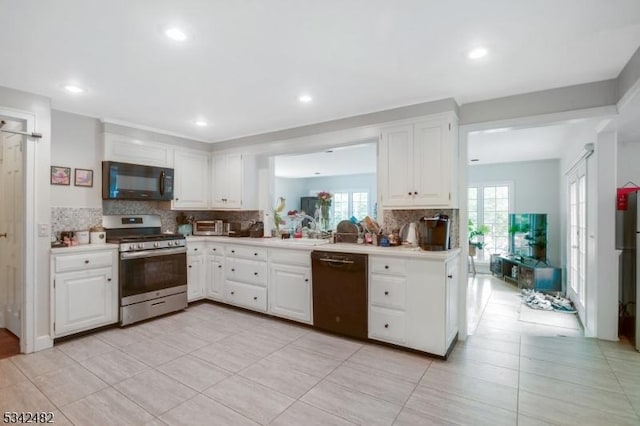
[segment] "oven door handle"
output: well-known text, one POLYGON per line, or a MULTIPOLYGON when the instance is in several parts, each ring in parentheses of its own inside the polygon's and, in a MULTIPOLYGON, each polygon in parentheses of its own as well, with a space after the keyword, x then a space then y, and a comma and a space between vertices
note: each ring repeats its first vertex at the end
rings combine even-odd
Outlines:
POLYGON ((152 257, 168 255, 186 253, 188 248, 184 247, 179 247, 177 248, 161 249, 153 250, 149 250, 133 252, 124 252, 119 255, 121 260, 131 259, 152 257))

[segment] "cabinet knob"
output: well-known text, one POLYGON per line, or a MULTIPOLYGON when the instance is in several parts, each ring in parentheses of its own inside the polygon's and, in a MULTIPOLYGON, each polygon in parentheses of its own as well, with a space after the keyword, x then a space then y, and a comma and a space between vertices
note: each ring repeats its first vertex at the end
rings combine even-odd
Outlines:
POLYGON ((415 190, 413 194, 416 195, 419 193, 416 191, 415 190))
POLYGON ((258 256, 258 253, 254 253, 254 256, 258 256))
POLYGON ((216 251, 217 249, 216 248, 212 248, 212 251, 216 251))
POLYGON ((387 295, 390 293, 387 291, 385 291, 384 294, 387 295))
POLYGON ((387 265, 384 266, 385 269, 389 269, 389 266, 387 265))
POLYGON ((198 251, 198 248, 194 248, 194 251, 198 251))
POLYGON ((222 265, 218 265, 218 268, 222 268, 222 265))
POLYGON ((454 278, 453 277, 452 273, 451 275, 448 275, 449 280, 450 279, 454 278))
POLYGON ((230 270, 233 272, 235 272, 235 269, 233 268, 230 270))
POLYGON ((385 324, 384 327, 388 329, 389 328, 389 324, 385 324))
POLYGON ((107 278, 107 281, 110 282, 112 281, 112 278, 107 278))
POLYGON ((91 262, 89 260, 85 260, 84 262, 85 264, 89 264, 91 262))
POLYGON ((412 194, 412 192, 408 192, 408 195, 411 196, 412 194))
POLYGON ((188 265, 189 268, 192 268, 192 265, 188 265))
POLYGON ((231 250, 231 253, 235 253, 235 250, 231 250))
POLYGON ((254 276, 257 276, 258 274, 258 272, 254 272, 254 276))
POLYGON ((236 293, 233 291, 231 291, 230 294, 233 295, 236 293))
POLYGON ((307 278, 306 277, 304 281, 307 282, 310 280, 307 278))
POLYGON ((256 296, 254 296, 253 299, 256 300, 259 298, 256 296))

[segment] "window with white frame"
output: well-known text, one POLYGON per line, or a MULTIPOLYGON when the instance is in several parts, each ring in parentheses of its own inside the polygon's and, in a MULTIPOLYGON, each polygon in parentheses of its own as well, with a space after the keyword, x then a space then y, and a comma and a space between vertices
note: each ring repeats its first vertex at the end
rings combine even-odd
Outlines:
POLYGON ((332 212, 331 216, 332 226, 335 227, 340 221, 349 219, 353 216, 360 220, 361 220, 370 213, 371 207, 369 193, 365 191, 346 191, 342 192, 335 192, 332 197, 332 212))
POLYGON ((480 238, 484 244, 483 250, 476 250, 476 257, 478 261, 489 261, 490 254, 507 254, 509 237, 508 230, 509 213, 513 212, 513 182, 508 182, 495 183, 470 184, 468 188, 468 215, 474 229, 485 224, 489 230, 480 238))

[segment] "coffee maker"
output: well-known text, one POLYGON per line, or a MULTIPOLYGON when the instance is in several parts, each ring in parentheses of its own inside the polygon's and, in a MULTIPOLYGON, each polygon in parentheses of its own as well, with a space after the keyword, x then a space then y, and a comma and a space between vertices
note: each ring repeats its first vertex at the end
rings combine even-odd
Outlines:
POLYGON ((419 234, 419 245, 423 250, 434 251, 442 251, 450 249, 450 220, 447 215, 439 214, 433 217, 424 217, 420 219, 418 232, 419 234))

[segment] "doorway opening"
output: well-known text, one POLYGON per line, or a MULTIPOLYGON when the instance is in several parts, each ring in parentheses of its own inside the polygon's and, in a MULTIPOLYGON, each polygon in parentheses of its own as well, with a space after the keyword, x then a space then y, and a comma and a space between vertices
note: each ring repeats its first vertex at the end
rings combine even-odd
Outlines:
MULTIPOLYGON (((0 197, 3 201, 0 205, 0 334, 3 342, 7 345, 0 356, 9 356, 20 352, 20 339, 22 335, 23 325, 23 313, 25 282, 24 272, 25 216, 25 203, 24 154, 25 136, 6 132, 0 132, 0 197)), ((2 130, 25 131, 25 123, 8 118, 3 118, 4 123, 2 130)))

